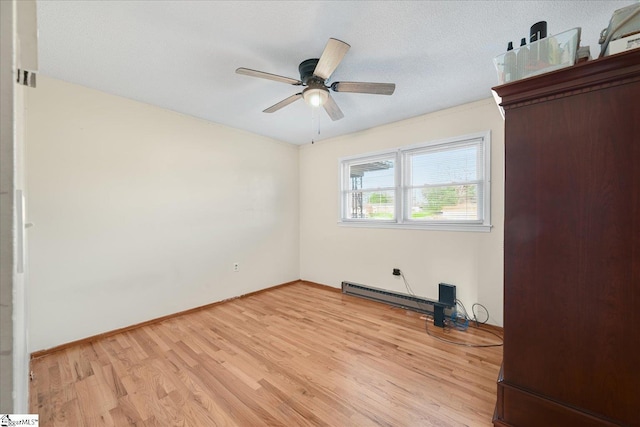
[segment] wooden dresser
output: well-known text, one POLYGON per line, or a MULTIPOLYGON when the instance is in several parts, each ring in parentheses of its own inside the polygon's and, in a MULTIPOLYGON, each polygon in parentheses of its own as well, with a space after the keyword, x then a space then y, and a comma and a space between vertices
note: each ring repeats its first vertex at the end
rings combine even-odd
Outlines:
POLYGON ((505 110, 504 351, 503 365, 498 384, 498 396, 494 425, 526 427, 575 426, 640 426, 640 48, 547 74, 495 87, 505 110))

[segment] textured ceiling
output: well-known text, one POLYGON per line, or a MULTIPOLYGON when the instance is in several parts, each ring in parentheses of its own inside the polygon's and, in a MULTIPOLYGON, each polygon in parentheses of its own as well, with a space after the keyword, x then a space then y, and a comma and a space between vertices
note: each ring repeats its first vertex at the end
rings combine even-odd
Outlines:
POLYGON ((295 144, 302 144, 362 130, 492 96, 489 89, 498 83, 491 59, 505 50, 507 43, 528 36, 530 25, 546 19, 550 35, 575 27, 582 27, 582 45, 591 45, 592 56, 597 57, 599 32, 606 27, 613 11, 634 2, 628 1, 253 1, 48 1, 38 1, 39 49, 39 71, 45 75, 295 144), (299 87, 235 74, 235 68, 246 67, 299 79, 298 64, 303 60, 319 56, 330 36, 348 42, 352 46, 329 81, 396 82, 396 92, 391 96, 339 93, 331 93, 346 117, 333 123, 321 109, 313 119, 312 109, 300 100, 272 114, 261 113, 264 109, 299 91, 299 87))

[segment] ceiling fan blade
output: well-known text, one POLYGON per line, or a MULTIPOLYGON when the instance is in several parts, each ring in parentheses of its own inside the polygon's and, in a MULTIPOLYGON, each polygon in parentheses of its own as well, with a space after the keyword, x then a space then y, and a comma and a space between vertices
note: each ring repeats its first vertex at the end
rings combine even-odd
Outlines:
POLYGON ((301 98, 302 98, 302 93, 297 93, 283 100, 264 110, 263 111, 263 112, 268 113, 272 113, 292 103, 301 98))
POLYGON ((351 45, 337 39, 330 38, 316 66, 313 74, 325 80, 327 80, 335 70, 347 52, 351 45))
POLYGON ((342 119, 344 116, 343 112, 340 109, 333 98, 329 95, 327 99, 323 105, 325 110, 332 120, 334 121, 342 119))
POLYGON ((246 68, 241 67, 241 68, 236 69, 236 73, 245 75, 255 77, 286 83, 293 85, 302 85, 301 81, 296 79, 264 72, 246 68))
POLYGON ((331 89, 337 92, 341 92, 364 93, 369 94, 392 95, 395 89, 395 83, 380 83, 358 82, 336 82, 331 85, 331 89))

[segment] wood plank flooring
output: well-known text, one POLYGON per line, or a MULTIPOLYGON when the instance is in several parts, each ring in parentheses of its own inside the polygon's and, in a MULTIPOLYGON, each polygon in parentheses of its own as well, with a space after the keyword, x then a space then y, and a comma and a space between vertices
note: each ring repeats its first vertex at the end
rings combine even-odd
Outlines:
MULTIPOLYGON (((242 298, 235 299, 203 310, 65 349, 33 360, 32 367, 35 377, 30 386, 30 413, 38 413, 41 426, 446 426, 490 426, 496 399, 496 381, 502 357, 502 348, 471 348, 444 343, 428 335, 419 314, 343 294, 328 288, 299 282, 242 298)), ((483 330, 442 332, 431 324, 430 332, 451 339, 477 343, 497 342, 497 338, 483 330)))

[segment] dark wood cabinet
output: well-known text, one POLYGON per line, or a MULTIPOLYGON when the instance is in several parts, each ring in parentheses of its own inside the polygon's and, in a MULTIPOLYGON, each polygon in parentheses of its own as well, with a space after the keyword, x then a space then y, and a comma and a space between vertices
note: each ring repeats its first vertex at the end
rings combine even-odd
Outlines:
POLYGON ((502 98, 505 117, 504 355, 494 422, 495 426, 640 426, 640 48, 554 72, 494 88, 502 98))

